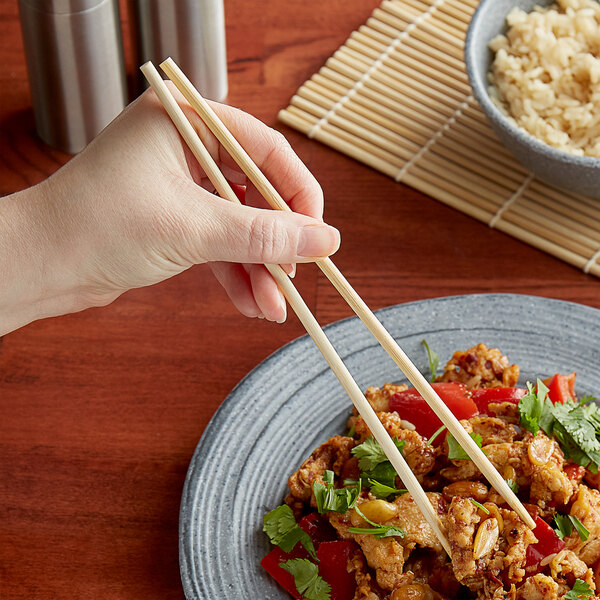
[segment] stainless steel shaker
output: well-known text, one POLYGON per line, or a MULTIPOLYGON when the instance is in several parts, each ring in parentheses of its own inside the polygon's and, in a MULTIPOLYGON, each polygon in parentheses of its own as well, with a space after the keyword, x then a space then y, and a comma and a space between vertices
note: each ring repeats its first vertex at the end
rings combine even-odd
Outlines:
POLYGON ((139 57, 139 62, 143 63, 150 60, 157 65, 170 56, 181 68, 190 80, 207 99, 222 101, 226 98, 228 92, 224 9, 223 0, 129 0, 135 24, 139 57))
POLYGON ((123 55, 118 0, 18 0, 33 105, 38 134, 46 143, 69 153, 78 152, 123 109, 127 101, 127 91, 123 55))

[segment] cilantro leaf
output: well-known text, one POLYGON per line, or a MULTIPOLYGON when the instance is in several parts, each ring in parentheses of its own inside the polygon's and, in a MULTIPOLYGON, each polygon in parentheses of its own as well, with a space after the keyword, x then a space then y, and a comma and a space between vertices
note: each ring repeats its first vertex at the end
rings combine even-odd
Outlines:
POLYGON ((562 597, 567 600, 579 600, 585 598, 591 599, 595 597, 595 594, 590 587, 586 582, 580 579, 576 579, 573 588, 562 597))
MULTIPOLYGON (((376 467, 379 464, 389 460, 381 447, 374 437, 370 436, 361 444, 352 449, 352 454, 359 459, 359 468, 363 471, 370 471, 376 467)), ((394 438, 394 442, 399 451, 402 452, 405 442, 398 439, 399 438, 394 438)))
POLYGON ((370 486, 370 490, 377 498, 382 499, 386 499, 394 494, 394 496, 401 495, 408 492, 406 489, 398 489, 394 487, 384 484, 376 480, 372 479, 367 479, 370 486))
MULTIPOLYGON (((471 459, 463 448, 459 444, 449 431, 446 439, 448 443, 448 458, 451 460, 471 460, 471 459)), ((482 446, 482 438, 480 434, 475 434, 471 432, 470 435, 480 449, 482 446)))
POLYGON ((554 514, 554 520, 558 528, 556 532, 559 538, 562 539, 572 534, 573 528, 577 531, 581 540, 586 541, 589 536, 589 531, 576 516, 568 515, 554 514))
POLYGON ((437 375, 437 371, 439 364, 439 355, 435 351, 431 350, 426 340, 424 338, 421 343, 423 344, 426 350, 428 357, 429 364, 431 376, 430 382, 434 382, 437 375))
POLYGON ((580 449, 585 452, 594 452, 600 450, 600 443, 596 437, 596 430, 593 424, 588 420, 586 412, 582 406, 572 402, 562 403, 556 403, 553 408, 552 412, 555 418, 571 436, 580 449))
POLYGON ((519 402, 518 408, 520 415, 520 426, 535 435, 536 435, 540 428, 539 421, 544 411, 544 406, 548 390, 544 383, 538 377, 537 382, 537 391, 530 382, 527 382, 528 392, 523 396, 519 402))
POLYGON ((378 465, 373 469, 369 471, 363 472, 361 479, 362 479, 365 486, 369 485, 369 480, 374 480, 389 487, 395 487, 396 478, 397 474, 392 464, 388 461, 387 461, 378 465))
POLYGON ((322 579, 318 572, 318 566, 307 559, 297 558, 279 564, 280 567, 290 573, 294 578, 296 588, 301 597, 307 600, 330 600, 331 586, 322 579))
POLYGON ((367 535, 374 535, 375 539, 379 539, 387 537, 404 537, 405 533, 402 528, 395 526, 389 526, 376 523, 367 518, 356 505, 355 510, 364 521, 373 526, 370 528, 362 528, 352 527, 348 528, 348 532, 356 534, 367 535))
POLYGON ((263 530, 268 536, 272 544, 278 546, 285 552, 290 552, 299 541, 314 559, 316 559, 316 554, 313 542, 310 537, 297 523, 290 507, 284 504, 272 510, 263 517, 263 530))
POLYGON ((334 473, 328 469, 324 475, 325 484, 318 482, 314 482, 313 486, 313 490, 317 504, 317 509, 320 514, 331 512, 346 513, 349 509, 353 507, 361 492, 361 481, 359 480, 355 486, 351 488, 346 487, 338 489, 334 488, 334 473))
POLYGON ((519 490, 519 487, 516 481, 512 479, 509 479, 505 481, 509 487, 513 492, 513 493, 517 494, 519 490))
POLYGON ((538 379, 536 389, 531 383, 527 383, 528 391, 519 402, 520 426, 535 435, 541 429, 550 437, 554 437, 558 442, 566 458, 596 473, 600 464, 600 407, 593 402, 594 398, 590 396, 586 396, 579 402, 572 400, 562 403, 553 404, 547 396, 548 388, 538 379))
POLYGON ((561 540, 569 536, 572 532, 573 524, 568 515, 562 515, 558 513, 554 515, 554 521, 559 529, 555 530, 557 535, 561 540))
POLYGON ((569 518, 577 532, 578 532, 579 536, 582 541, 586 541, 588 539, 590 532, 581 522, 577 517, 569 515, 569 518))

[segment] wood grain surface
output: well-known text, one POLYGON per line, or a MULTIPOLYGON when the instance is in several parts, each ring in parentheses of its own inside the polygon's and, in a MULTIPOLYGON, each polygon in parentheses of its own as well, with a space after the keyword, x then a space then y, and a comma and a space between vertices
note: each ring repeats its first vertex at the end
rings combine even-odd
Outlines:
MULTIPOLYGON (((274 350, 303 333, 294 316, 284 326, 246 319, 237 314, 206 268, 198 267, 160 285, 127 293, 110 306, 60 318, 39 321, 0 339, 0 598, 5 599, 182 599, 178 568, 177 529, 180 495, 189 459, 212 414, 238 381, 274 350)), ((373 10, 376 0, 280 1, 226 0, 230 102, 282 130, 323 186, 326 199, 326 220, 342 231, 342 246, 334 260, 372 308, 437 296, 483 292, 515 292, 565 299, 600 308, 600 289, 598 280, 389 179, 276 123, 276 115, 296 90, 373 10)), ((16 0, 0 0, 0 194, 8 194, 43 180, 70 158, 42 144, 35 136, 16 0)), ((324 324, 350 315, 350 311, 313 265, 301 266, 296 281, 307 302, 324 324)), ((135 65, 127 49, 128 72, 133 76, 135 65)), ((127 11, 121 11, 127 33, 127 11)))

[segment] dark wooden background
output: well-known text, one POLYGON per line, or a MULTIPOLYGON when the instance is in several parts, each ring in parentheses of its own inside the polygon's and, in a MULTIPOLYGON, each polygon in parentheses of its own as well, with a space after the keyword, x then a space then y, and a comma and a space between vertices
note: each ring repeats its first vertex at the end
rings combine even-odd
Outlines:
MULTIPOLYGON (((276 348, 302 334, 302 327, 293 316, 282 326, 239 316, 204 266, 159 285, 130 292, 108 307, 35 323, 0 339, 0 597, 15 599, 179 599, 183 596, 178 573, 177 527, 180 495, 190 456, 212 414, 238 381, 276 348)), ((342 230, 342 247, 334 260, 373 309, 429 297, 480 292, 515 292, 559 298, 600 307, 598 280, 385 177, 276 123, 276 115, 296 90, 370 13, 377 0, 304 0, 298 3, 275 0, 226 0, 230 101, 283 131, 325 189, 326 220, 342 230)), ((70 158, 45 146, 35 138, 16 0, 0 0, 0 192, 7 195, 46 178, 70 158)), ((324 324, 350 315, 350 311, 311 264, 300 268, 296 281, 309 305, 324 324)), ((135 70, 126 35, 128 71, 135 70)))

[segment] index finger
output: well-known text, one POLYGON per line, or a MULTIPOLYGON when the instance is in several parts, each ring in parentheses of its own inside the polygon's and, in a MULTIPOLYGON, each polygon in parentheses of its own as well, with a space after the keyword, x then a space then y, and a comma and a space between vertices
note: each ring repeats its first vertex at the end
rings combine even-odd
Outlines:
MULTIPOLYGON (((212 108, 282 197, 292 210, 312 217, 322 219, 323 213, 323 192, 316 179, 293 150, 284 136, 279 132, 269 127, 254 117, 238 109, 218 103, 210 102, 212 108)), ((223 147, 219 144, 219 160, 229 168, 239 169, 236 163, 223 147)))

